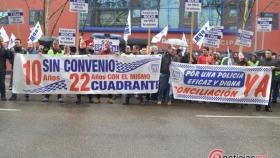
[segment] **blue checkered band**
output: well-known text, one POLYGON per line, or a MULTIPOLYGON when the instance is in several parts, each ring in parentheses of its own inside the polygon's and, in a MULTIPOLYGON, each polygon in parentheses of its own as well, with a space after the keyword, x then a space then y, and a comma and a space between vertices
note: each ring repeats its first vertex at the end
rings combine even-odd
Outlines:
POLYGON ((206 70, 223 71, 246 71, 248 72, 263 71, 267 72, 272 71, 271 67, 253 67, 235 66, 217 65, 200 65, 186 64, 174 62, 173 63, 172 61, 171 66, 176 67, 178 67, 193 70, 206 70))
POLYGON ((61 80, 61 81, 56 82, 40 88, 29 90, 24 90, 24 92, 28 93, 37 94, 41 94, 53 92, 57 90, 67 90, 67 86, 65 82, 66 82, 65 80, 61 80))
POLYGON ((116 72, 121 73, 125 73, 135 70, 143 65, 147 64, 147 63, 155 61, 160 60, 160 58, 151 58, 149 59, 144 59, 140 60, 130 63, 125 63, 117 61, 116 62, 116 72))
POLYGON ((232 103, 249 104, 260 104, 265 105, 263 104, 268 104, 269 100, 259 99, 243 98, 229 98, 221 97, 205 96, 200 96, 190 95, 178 94, 177 97, 179 97, 178 99, 190 100, 201 101, 217 102, 228 103, 232 103))

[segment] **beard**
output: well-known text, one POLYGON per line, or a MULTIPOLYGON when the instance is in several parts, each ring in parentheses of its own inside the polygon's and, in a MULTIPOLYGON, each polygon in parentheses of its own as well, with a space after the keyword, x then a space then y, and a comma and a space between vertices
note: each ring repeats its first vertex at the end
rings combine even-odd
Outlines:
POLYGON ((20 47, 14 47, 15 52, 18 52, 22 50, 22 48, 20 47))

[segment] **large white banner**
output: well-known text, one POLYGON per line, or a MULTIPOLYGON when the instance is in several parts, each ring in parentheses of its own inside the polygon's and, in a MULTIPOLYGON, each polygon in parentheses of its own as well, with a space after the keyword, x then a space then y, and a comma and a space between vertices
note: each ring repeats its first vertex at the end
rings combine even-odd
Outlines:
POLYGON ((170 69, 170 73, 172 82, 172 88, 175 99, 189 100, 202 101, 213 102, 230 103, 249 104, 253 104, 268 105, 271 86, 272 72, 271 67, 249 67, 231 66, 209 65, 195 65, 172 62, 170 69))
POLYGON ((38 94, 121 94, 144 93, 156 93, 158 90, 161 59, 161 55, 146 55, 128 56, 106 55, 90 55, 92 56, 84 55, 85 56, 78 55, 58 57, 51 57, 47 55, 25 55, 17 53, 15 58, 13 76, 14 74, 13 83, 13 93, 38 94))

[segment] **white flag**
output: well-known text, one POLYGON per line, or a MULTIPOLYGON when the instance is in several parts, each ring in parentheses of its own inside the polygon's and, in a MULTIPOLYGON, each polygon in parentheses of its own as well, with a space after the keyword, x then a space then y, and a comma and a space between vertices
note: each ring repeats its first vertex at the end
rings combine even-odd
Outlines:
POLYGON ((15 40, 16 38, 14 34, 12 33, 10 37, 8 48, 9 49, 13 48, 15 44, 15 40))
POLYGON ((231 53, 229 47, 227 47, 228 58, 228 62, 227 65, 234 65, 232 64, 231 53))
POLYGON ((210 30, 211 29, 213 28, 210 26, 209 20, 200 30, 193 38, 193 42, 199 46, 200 47, 202 46, 206 32, 210 30))
POLYGON ((3 42, 8 42, 9 40, 9 38, 4 28, 5 27, 1 27, 0 31, 0 35, 3 39, 3 42))
POLYGON ((163 30, 152 38, 152 43, 158 43, 158 42, 162 40, 160 39, 164 36, 167 36, 168 30, 168 26, 166 26, 163 30))
POLYGON ((39 22, 37 22, 37 23, 30 34, 29 39, 28 37, 28 42, 33 43, 38 41, 41 37, 42 35, 43 37, 43 33, 39 22))
MULTIPOLYGON (((182 48, 182 56, 184 56, 186 51, 186 47, 180 47, 181 50, 182 48)), ((183 41, 187 43, 187 42, 184 32, 182 36, 182 41, 183 41)), ((187 44, 187 46, 188 46, 188 45, 187 44)))
POLYGON ((124 40, 127 41, 128 40, 128 36, 132 35, 131 34, 131 16, 130 9, 128 14, 126 26, 124 32, 124 40))

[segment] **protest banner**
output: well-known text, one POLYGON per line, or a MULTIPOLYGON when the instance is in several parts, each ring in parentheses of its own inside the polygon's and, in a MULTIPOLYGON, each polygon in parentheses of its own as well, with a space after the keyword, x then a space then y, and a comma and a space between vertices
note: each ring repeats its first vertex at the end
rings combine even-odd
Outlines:
POLYGON ((265 37, 265 32, 271 32, 272 30, 272 18, 262 17, 260 18, 258 18, 257 21, 257 32, 262 32, 262 45, 261 49, 264 49, 265 37))
POLYGON ((151 28, 157 28, 158 26, 158 10, 142 10, 141 13, 141 27, 144 28, 148 28, 148 42, 147 49, 149 55, 151 52, 150 48, 151 42, 151 28))
POLYGON ((14 75, 13 82, 13 93, 36 94, 123 94, 146 93, 156 93, 158 90, 161 59, 161 55, 118 56, 116 55, 90 55, 92 56, 84 55, 77 55, 58 57, 53 57, 46 55, 25 55, 16 53, 15 62, 13 74, 14 75))
POLYGON ((24 20, 23 13, 22 9, 9 9, 8 11, 7 9, 8 15, 9 24, 24 24, 24 20))
POLYGON ((258 18, 257 21, 257 31, 260 32, 271 32, 272 28, 272 18, 258 18))
POLYGON ((206 31, 206 32, 203 44, 204 46, 214 48, 218 48, 220 47, 220 43, 222 36, 222 32, 216 30, 214 31, 210 30, 212 31, 206 31))
POLYGON ((239 29, 238 32, 238 34, 235 44, 240 46, 251 47, 252 39, 254 33, 251 31, 243 30, 239 29))
POLYGON ((142 10, 141 13, 141 27, 144 28, 157 28, 158 26, 158 10, 142 10))
POLYGON ((84 13, 88 13, 88 0, 70 0, 70 9, 69 7, 70 12, 75 12, 84 13))
MULTIPOLYGON (((191 31, 189 41, 190 41, 189 52, 189 63, 190 61, 190 64, 193 59, 192 60, 193 48, 193 41, 192 43, 193 37, 194 25, 195 13, 197 13, 201 12, 202 1, 200 0, 185 0, 185 12, 191 12, 191 31)), ((203 41, 202 41, 199 47, 201 47, 203 41)), ((197 43, 196 41, 195 43, 197 43)))
POLYGON ((111 47, 111 51, 114 52, 119 52, 119 47, 120 41, 115 39, 104 39, 94 38, 94 49, 96 53, 100 52, 104 46, 104 44, 108 42, 109 43, 111 47))
POLYGON ((251 104, 268 105, 271 85, 272 75, 272 71, 271 67, 249 67, 231 66, 209 65, 195 65, 172 62, 170 70, 170 74, 172 82, 172 88, 175 99, 190 100, 198 101, 215 102, 228 103, 251 104))
POLYGON ((59 28, 59 44, 62 45, 75 46, 75 42, 76 40, 75 35, 76 37, 76 31, 75 29, 71 29, 59 28))
POLYGON ((201 12, 202 0, 185 0, 185 12, 201 12))

